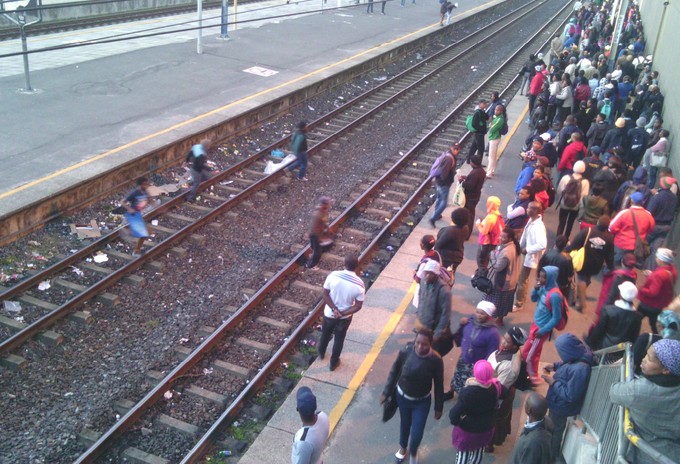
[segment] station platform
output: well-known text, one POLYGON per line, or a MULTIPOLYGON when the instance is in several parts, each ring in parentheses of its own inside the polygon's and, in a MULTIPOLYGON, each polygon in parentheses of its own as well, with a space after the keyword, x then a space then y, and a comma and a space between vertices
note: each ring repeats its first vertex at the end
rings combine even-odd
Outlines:
MULTIPOLYGON (((394 462, 394 454, 399 448, 399 414, 386 424, 381 422, 382 409, 379 400, 390 370, 400 348, 414 339, 415 309, 411 303, 415 287, 411 277, 422 256, 419 243, 422 236, 427 234, 438 235, 428 222, 432 207, 368 291, 362 310, 355 315, 346 338, 340 366, 333 372, 329 372, 329 361, 317 359, 304 373, 302 379, 241 459, 238 464, 282 464, 290 462, 290 451, 294 435, 301 425, 296 408, 295 392, 302 386, 309 386, 317 397, 318 409, 330 414, 331 430, 323 458, 324 464, 359 463, 375 464, 394 462)), ((516 95, 507 108, 510 131, 501 143, 502 154, 494 178, 485 182, 482 198, 477 208, 477 217, 483 217, 485 200, 493 194, 502 199, 502 213, 514 199, 514 186, 522 163, 517 156, 529 132, 525 121, 528 108, 526 97, 516 95)), ((477 235, 476 230, 465 246, 465 258, 457 270, 452 296, 451 328, 456 331, 461 318, 470 316, 483 295, 471 286, 470 280, 476 269, 477 235)), ((442 418, 437 422, 430 412, 419 454, 421 464, 437 464, 455 462, 455 450, 451 443, 452 426, 449 422, 448 413, 455 401, 445 402, 442 418)), ((508 461, 526 418, 524 411, 525 394, 518 390, 513 409, 512 434, 492 454, 485 454, 484 463, 504 463, 508 461)), ((505 326, 500 328, 501 334, 515 324, 529 331, 535 305, 528 301, 522 311, 510 313, 505 319, 505 326)), ((571 310, 567 331, 581 337, 592 323, 594 307, 582 314, 571 310)), ((444 387, 446 391, 461 350, 455 347, 444 359, 445 368, 444 387)), ((557 210, 551 208, 544 213, 549 246, 553 246, 557 225, 557 210)), ((553 341, 544 345, 541 361, 546 363, 560 360, 553 341)), ((600 289, 600 282, 595 278, 588 290, 589 304, 593 306, 600 289)), ((438 228, 449 224, 451 205, 438 223, 438 228)), ((548 385, 544 383, 535 390, 545 396, 548 385)), ((643 331, 649 329, 643 323, 643 331)))
MULTIPOLYGON (((214 27, 204 31, 202 54, 198 54, 195 31, 29 54, 31 87, 40 90, 29 95, 18 90, 26 87, 21 56, 7 56, 21 51, 20 40, 0 42, 0 98, 4 109, 0 114, 0 162, 5 168, 0 184, 0 217, 160 147, 318 81, 438 29, 439 5, 436 0, 408 1, 403 9, 396 0, 389 0, 383 16, 378 2, 375 13, 367 15, 365 1, 355 6, 354 0, 298 1, 272 0, 254 5, 238 6, 238 31, 229 26, 229 40, 219 40, 219 10, 205 11, 203 25, 214 27), (245 71, 255 67, 266 70, 260 76, 245 71)), ((27 38, 29 51, 78 43, 161 32, 172 25, 176 29, 197 27, 193 14, 27 38)), ((461 0, 455 21, 505 1, 493 0, 480 4, 474 0, 461 0)))

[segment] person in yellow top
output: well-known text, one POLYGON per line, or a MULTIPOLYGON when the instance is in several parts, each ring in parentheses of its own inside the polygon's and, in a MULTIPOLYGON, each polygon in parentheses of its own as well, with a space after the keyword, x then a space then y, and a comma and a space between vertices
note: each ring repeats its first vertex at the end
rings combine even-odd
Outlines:
POLYGON ((495 196, 490 196, 487 201, 487 216, 482 220, 477 219, 476 226, 480 236, 478 240, 479 246, 477 256, 477 263, 478 269, 486 271, 489 261, 490 254, 493 250, 500 242, 501 233, 505 226, 505 224, 499 209, 501 205, 501 200, 495 196))

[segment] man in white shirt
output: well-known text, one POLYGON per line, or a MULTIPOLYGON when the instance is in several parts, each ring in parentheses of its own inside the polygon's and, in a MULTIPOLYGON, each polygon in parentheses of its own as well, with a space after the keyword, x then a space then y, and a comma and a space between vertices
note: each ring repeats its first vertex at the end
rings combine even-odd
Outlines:
POLYGON ((517 311, 521 310, 527 295, 527 284, 532 270, 537 268, 540 259, 547 247, 547 234, 545 226, 543 222, 541 213, 542 209, 540 203, 534 201, 528 204, 528 208, 529 220, 523 231, 520 241, 520 245, 522 252, 525 256, 519 278, 515 296, 515 302, 513 311, 517 311))
POLYGON ((326 350, 332 337, 335 337, 330 362, 329 368, 332 372, 340 365, 340 355, 342 351, 346 334, 351 322, 353 314, 361 309, 365 294, 365 286, 363 280, 355 273, 359 263, 356 255, 351 254, 345 257, 344 270, 331 272, 326 279, 323 286, 324 291, 323 296, 325 303, 321 337, 318 344, 319 358, 324 359, 326 350))
POLYGON ((316 398, 309 387, 304 386, 298 389, 296 396, 297 404, 297 408, 303 427, 297 431, 294 437, 291 459, 292 464, 322 464, 322 454, 329 432, 329 419, 326 413, 320 411, 316 412, 317 405, 316 398))

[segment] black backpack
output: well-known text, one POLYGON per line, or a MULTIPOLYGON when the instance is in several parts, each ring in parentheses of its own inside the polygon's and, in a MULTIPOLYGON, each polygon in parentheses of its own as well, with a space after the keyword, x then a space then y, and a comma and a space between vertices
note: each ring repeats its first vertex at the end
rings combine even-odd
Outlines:
POLYGON ((572 175, 562 193, 562 202, 565 208, 574 208, 578 206, 580 201, 581 195, 581 179, 575 179, 572 175))

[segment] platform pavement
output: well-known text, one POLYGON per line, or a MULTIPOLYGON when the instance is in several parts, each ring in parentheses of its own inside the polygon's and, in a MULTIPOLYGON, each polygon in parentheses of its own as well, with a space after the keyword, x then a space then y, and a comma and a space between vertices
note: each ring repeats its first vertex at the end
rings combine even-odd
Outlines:
MULTIPOLYGON (((47 53, 31 55, 32 69, 37 69, 41 59, 48 69, 32 71, 32 86, 43 91, 29 96, 15 91, 25 85, 22 73, 0 78, 0 99, 3 109, 0 113, 0 162, 5 168, 0 183, 0 217, 176 140, 197 133, 222 121, 346 69, 438 29, 439 5, 435 0, 421 0, 415 5, 409 2, 402 9, 396 0, 389 0, 385 14, 366 14, 365 4, 343 9, 267 21, 258 28, 243 28, 230 32, 231 41, 217 40, 218 29, 204 39, 204 54, 196 54, 195 32, 185 37, 182 43, 172 43, 171 35, 152 40, 165 40, 166 45, 144 48, 145 39, 133 42, 134 50, 125 42, 69 49, 62 55, 47 53), (263 77, 243 72, 255 65, 276 71, 274 75, 263 77), (105 58, 95 54, 97 48, 105 51, 105 58)), ((29 39, 29 50, 36 45, 93 39, 112 32, 131 32, 164 22, 158 19, 29 39)), ((455 20, 505 1, 496 0, 480 3, 476 0, 461 0, 455 20)), ((348 5, 353 0, 329 0, 326 6, 348 5)), ((6 43, 0 41, 0 53, 7 53, 6 43)), ((303 3, 320 9, 322 2, 303 3)), ((7 58, 1 58, 0 69, 4 69, 7 58)), ((269 16, 271 11, 264 9, 259 15, 269 16)), ((288 8, 296 8, 294 1, 288 8)), ((239 13, 240 21, 246 13, 239 13)))
MULTIPOLYGON (((427 221, 433 208, 414 230, 368 291, 363 308, 354 318, 347 335, 341 366, 334 372, 328 371, 328 360, 316 360, 303 375, 299 383, 241 459, 238 464, 282 464, 290 462, 290 450, 294 434, 301 426, 295 407, 295 391, 302 386, 309 386, 317 396, 318 408, 330 414, 331 432, 324 455, 324 464, 357 463, 392 463, 398 446, 399 415, 384 425, 380 419, 379 397, 393 362, 401 346, 413 339, 415 309, 411 304, 414 288, 411 276, 422 255, 418 242, 424 234, 437 234, 427 221)), ((513 190, 522 163, 517 156, 529 132, 524 122, 528 108, 526 97, 516 95, 507 108, 511 131, 501 145, 502 155, 494 178, 486 182, 477 213, 478 218, 489 195, 501 197, 503 212, 514 195, 513 190)), ((471 315, 482 294, 470 286, 470 280, 476 268, 477 232, 465 245, 465 259, 457 270, 452 302, 452 327, 455 332, 461 317, 471 315)), ((419 455, 421 464, 440 464, 454 461, 455 453, 451 443, 451 430, 447 414, 454 402, 446 402, 441 420, 436 422, 430 413, 419 455)), ((513 446, 525 420, 523 409, 524 394, 518 392, 514 402, 512 432, 503 445, 484 457, 484 464, 508 462, 513 446)), ((593 320, 592 309, 583 314, 571 310, 567 330, 580 337, 586 332, 593 320)), ((505 320, 505 330, 513 325, 519 325, 528 331, 533 315, 534 304, 526 304, 522 311, 509 314, 505 320)), ((557 212, 552 208, 544 214, 550 247, 553 243, 557 226, 557 212)), ((445 390, 450 381, 460 350, 455 347, 445 358, 445 390)), ((559 360, 553 341, 543 347, 542 362, 553 362, 559 360)), ((600 292, 600 282, 595 278, 588 291, 591 306, 600 292)), ((537 390, 544 395, 548 389, 544 382, 537 390)), ((442 217, 449 218, 451 209, 450 205, 442 217)), ((441 219, 437 225, 442 228, 445 221, 441 219)))

